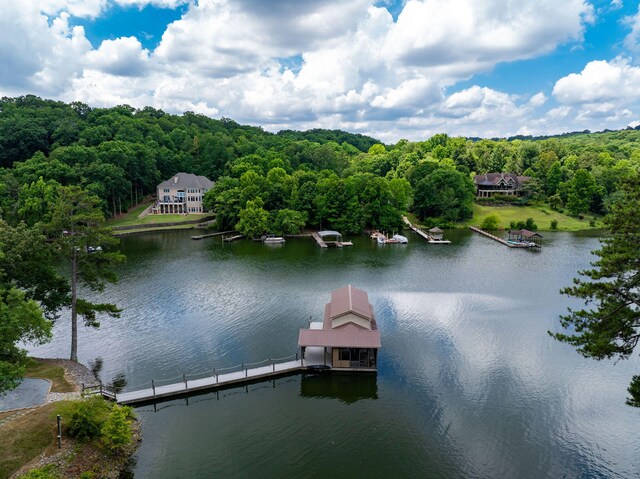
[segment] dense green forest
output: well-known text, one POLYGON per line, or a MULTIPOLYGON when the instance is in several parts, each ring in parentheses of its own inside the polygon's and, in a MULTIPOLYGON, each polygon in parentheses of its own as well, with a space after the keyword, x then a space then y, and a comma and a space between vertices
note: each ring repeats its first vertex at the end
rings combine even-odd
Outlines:
POLYGON ((349 234, 370 227, 391 231, 399 229, 402 213, 411 210, 421 219, 434 224, 447 225, 470 218, 475 194, 471 175, 489 172, 512 172, 533 177, 527 185, 529 196, 520 202, 547 202, 549 206, 572 214, 605 213, 615 199, 619 179, 637 170, 640 164, 640 131, 631 129, 604 133, 581 133, 537 140, 473 140, 439 134, 420 142, 399 141, 396 145, 384 145, 370 137, 333 130, 285 131, 275 134, 226 119, 217 120, 189 112, 175 116, 150 107, 137 109, 124 105, 108 108, 95 108, 76 102, 69 104, 27 96, 0 99, 0 214, 9 224, 47 222, 59 187, 77 185, 99 198, 101 207, 107 216, 118 214, 155 191, 155 185, 179 171, 204 175, 216 181, 216 186, 206 197, 205 205, 216 213, 221 229, 255 223, 253 230, 294 233, 304 226, 334 228, 349 234))

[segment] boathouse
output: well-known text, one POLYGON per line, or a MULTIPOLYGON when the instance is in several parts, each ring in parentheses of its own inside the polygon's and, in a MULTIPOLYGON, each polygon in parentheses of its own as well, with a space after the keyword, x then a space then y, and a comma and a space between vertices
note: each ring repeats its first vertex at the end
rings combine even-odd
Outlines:
POLYGON ((349 370, 377 370, 377 351, 381 347, 380 334, 378 330, 374 313, 366 292, 349 285, 331 292, 331 301, 325 305, 323 322, 311 323, 309 329, 300 329, 298 345, 301 349, 303 359, 308 347, 321 347, 324 351, 324 364, 335 369, 349 370))
POLYGON ((443 230, 437 227, 436 227, 429 229, 429 235, 432 239, 437 240, 442 240, 443 238, 443 230))
POLYGON ((342 247, 342 236, 339 232, 331 230, 325 230, 323 231, 319 231, 317 234, 326 245, 329 246, 342 247))
POLYGON ((514 241, 522 242, 526 242, 540 248, 542 241, 543 236, 538 233, 530 231, 525 229, 520 230, 511 230, 508 232, 509 236, 509 240, 514 241))

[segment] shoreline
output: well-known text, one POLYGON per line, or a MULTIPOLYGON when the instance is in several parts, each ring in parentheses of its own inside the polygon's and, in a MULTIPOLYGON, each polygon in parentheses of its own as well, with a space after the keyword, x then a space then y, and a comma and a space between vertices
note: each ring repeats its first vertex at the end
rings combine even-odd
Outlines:
MULTIPOLYGON (((116 454, 109 454, 98 441, 82 442, 63 432, 62 447, 58 449, 54 432, 55 426, 51 427, 51 442, 29 460, 21 465, 8 476, 11 479, 16 479, 33 470, 53 470, 59 473, 56 477, 75 478, 84 477, 83 473, 95 474, 90 477, 117 479, 131 467, 132 459, 142 442, 141 424, 139 420, 134 418, 131 423, 132 441, 116 454)), ((56 423, 53 414, 57 413, 56 403, 64 401, 83 401, 82 386, 94 385, 99 383, 91 370, 83 364, 63 358, 30 358, 41 364, 59 366, 63 371, 64 379, 72 390, 65 392, 56 391, 54 386, 50 387, 44 403, 36 406, 8 411, 0 423, 0 431, 4 434, 11 434, 19 442, 20 436, 29 434, 29 418, 44 414, 51 416, 52 425, 56 423)), ((51 384, 51 379, 39 377, 36 372, 25 377, 48 380, 51 384)), ((15 447, 21 447, 18 442, 15 447)))

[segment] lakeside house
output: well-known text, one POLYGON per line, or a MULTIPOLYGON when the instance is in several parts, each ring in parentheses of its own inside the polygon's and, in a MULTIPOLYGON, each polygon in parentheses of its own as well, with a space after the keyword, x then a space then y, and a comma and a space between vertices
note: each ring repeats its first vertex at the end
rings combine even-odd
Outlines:
POLYGON ((526 192, 523 188, 524 184, 532 178, 525 176, 519 176, 513 173, 487 173, 482 175, 475 175, 474 180, 476 187, 477 198, 483 198, 490 197, 496 194, 519 196, 523 196, 526 192))
POLYGON ((304 359, 306 347, 322 347, 324 351, 324 358, 325 364, 335 369, 368 370, 377 370, 377 352, 381 346, 380 335, 377 326, 373 308, 369 302, 367 292, 348 285, 331 292, 331 301, 325 305, 323 322, 310 323, 310 329, 300 329, 298 343, 304 359))
POLYGON ((177 214, 200 213, 204 213, 202 202, 204 195, 214 186, 214 182, 203 176, 181 172, 175 174, 173 177, 161 183, 157 187, 157 199, 152 208, 152 212, 158 214, 177 214))

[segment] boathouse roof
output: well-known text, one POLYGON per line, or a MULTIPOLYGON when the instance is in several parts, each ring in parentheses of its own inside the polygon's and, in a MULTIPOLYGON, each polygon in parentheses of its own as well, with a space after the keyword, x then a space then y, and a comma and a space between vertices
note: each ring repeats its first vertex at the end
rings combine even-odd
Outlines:
POLYGON ((509 230, 509 234, 521 236, 525 238, 532 238, 536 237, 541 238, 543 236, 538 233, 530 231, 525 229, 520 229, 522 230, 509 230))
POLYGON ((428 232, 433 233, 443 233, 443 230, 438 227, 435 227, 428 230, 430 231, 428 232))
POLYGON ((374 320, 373 310, 368 300, 368 296, 366 292, 350 285, 348 285, 331 292, 331 301, 325 306, 325 319, 332 320, 349 313, 353 313, 361 317, 370 321, 374 320))
POLYGON ((334 236, 339 237, 343 236, 339 232, 331 230, 322 230, 324 231, 319 231, 318 234, 321 238, 323 238, 327 236, 334 236))
POLYGON ((373 307, 369 302, 367 293, 351 285, 347 285, 332 292, 330 302, 325 305, 324 320, 322 324, 322 329, 300 329, 298 345, 302 347, 313 346, 348 348, 380 348, 380 333, 377 328, 373 307))

